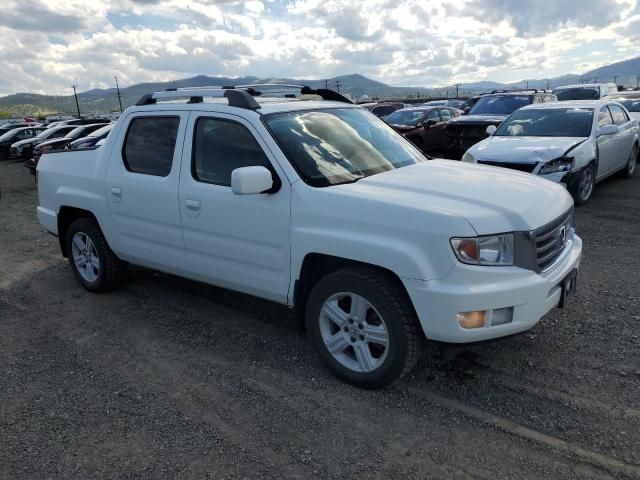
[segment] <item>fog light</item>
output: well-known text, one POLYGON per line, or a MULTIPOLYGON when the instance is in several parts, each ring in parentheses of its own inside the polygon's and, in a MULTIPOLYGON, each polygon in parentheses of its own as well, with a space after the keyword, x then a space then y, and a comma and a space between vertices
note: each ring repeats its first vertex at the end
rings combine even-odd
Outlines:
POLYGON ((484 327, 485 323, 485 311, 474 311, 470 312, 461 312, 457 314, 457 319, 460 326, 467 329, 479 328, 484 327))
POLYGON ((513 307, 506 308, 498 309, 492 311, 491 326, 500 325, 512 322, 513 318, 513 307))

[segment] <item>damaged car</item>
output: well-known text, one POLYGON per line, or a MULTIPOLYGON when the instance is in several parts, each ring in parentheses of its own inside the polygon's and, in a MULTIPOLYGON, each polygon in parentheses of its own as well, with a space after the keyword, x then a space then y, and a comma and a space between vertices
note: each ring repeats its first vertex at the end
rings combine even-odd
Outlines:
POLYGON ((596 100, 590 101, 559 102, 531 105, 515 112, 498 127, 492 126, 487 127, 487 133, 491 136, 470 148, 463 156, 461 161, 508 168, 537 175, 552 181, 564 183, 578 205, 588 202, 593 192, 596 183, 616 173, 620 173, 625 177, 633 176, 636 169, 640 146, 638 122, 631 118, 627 110, 617 102, 596 100))

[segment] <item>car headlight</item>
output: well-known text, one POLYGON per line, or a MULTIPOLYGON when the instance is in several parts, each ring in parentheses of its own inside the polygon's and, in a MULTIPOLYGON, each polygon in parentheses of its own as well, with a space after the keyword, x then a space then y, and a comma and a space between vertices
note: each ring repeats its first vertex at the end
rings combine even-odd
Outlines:
POLYGON ((574 157, 561 157, 556 159, 551 160, 544 164, 538 173, 539 175, 543 175, 552 173, 563 172, 567 172, 572 170, 574 163, 574 157))
POLYGON ((458 260, 466 264, 492 266, 506 266, 514 264, 514 238, 513 234, 503 234, 499 235, 462 238, 451 238, 451 245, 458 260))
POLYGON ((475 159, 474 158, 470 153, 467 152, 466 151, 462 157, 461 161, 466 162, 475 163, 475 159))

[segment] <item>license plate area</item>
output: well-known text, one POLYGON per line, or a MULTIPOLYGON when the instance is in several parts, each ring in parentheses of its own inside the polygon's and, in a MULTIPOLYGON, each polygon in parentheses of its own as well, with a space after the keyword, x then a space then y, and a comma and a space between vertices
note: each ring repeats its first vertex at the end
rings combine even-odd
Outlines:
POLYGON ((567 304, 572 297, 576 290, 577 282, 577 269, 573 269, 562 281, 560 284, 561 288, 561 296, 560 301, 558 305, 559 308, 565 308, 567 304))

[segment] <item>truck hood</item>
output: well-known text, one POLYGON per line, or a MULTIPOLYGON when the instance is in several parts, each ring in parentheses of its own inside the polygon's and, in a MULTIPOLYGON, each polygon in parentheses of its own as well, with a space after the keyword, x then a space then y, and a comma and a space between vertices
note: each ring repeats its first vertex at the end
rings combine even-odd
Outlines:
POLYGON ((562 186, 539 177, 497 167, 491 167, 448 160, 432 160, 364 178, 358 182, 331 187, 352 195, 375 199, 388 204, 393 203, 400 207, 396 215, 403 215, 402 207, 417 207, 447 216, 463 218, 471 225, 478 235, 485 235, 511 231, 529 231, 540 227, 552 221, 568 210, 573 204, 572 198, 562 186))
POLYGON ((516 163, 533 163, 544 162, 561 157, 569 150, 587 139, 583 137, 500 137, 492 136, 473 146, 469 151, 475 160, 516 163))
POLYGON ((456 117, 448 121, 448 125, 460 125, 471 124, 475 125, 482 124, 487 126, 492 124, 497 125, 501 123, 506 119, 508 115, 468 115, 464 116, 456 117))

